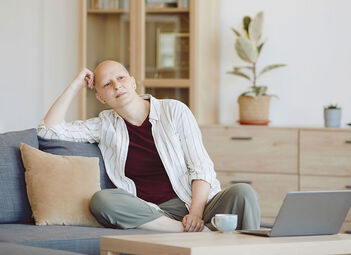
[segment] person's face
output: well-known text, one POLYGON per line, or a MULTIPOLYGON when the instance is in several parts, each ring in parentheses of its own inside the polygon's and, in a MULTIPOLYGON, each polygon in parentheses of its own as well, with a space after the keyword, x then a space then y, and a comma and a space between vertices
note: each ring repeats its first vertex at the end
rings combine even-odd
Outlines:
POLYGON ((125 105, 133 100, 137 95, 135 90, 136 88, 135 78, 131 77, 125 68, 121 65, 115 62, 110 62, 101 66, 97 68, 94 75, 95 81, 96 97, 102 104, 107 104, 113 108, 119 108, 125 105))

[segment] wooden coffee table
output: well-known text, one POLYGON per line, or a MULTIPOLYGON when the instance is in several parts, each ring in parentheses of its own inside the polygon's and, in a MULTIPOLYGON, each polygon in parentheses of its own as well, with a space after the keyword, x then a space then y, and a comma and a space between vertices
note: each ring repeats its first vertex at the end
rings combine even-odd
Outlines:
POLYGON ((207 255, 244 254, 342 254, 351 254, 351 235, 345 234, 318 236, 282 237, 262 237, 242 234, 235 232, 231 234, 225 234, 218 232, 206 232, 200 233, 196 232, 194 233, 179 233, 161 234, 139 235, 130 235, 108 236, 102 237, 100 243, 101 255, 116 255, 120 253, 155 255, 191 255, 207 255))

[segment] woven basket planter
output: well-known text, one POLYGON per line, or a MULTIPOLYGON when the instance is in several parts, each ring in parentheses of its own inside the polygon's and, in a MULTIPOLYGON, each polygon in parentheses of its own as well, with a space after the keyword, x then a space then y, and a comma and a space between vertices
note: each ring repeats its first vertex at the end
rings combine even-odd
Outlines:
POLYGON ((269 96, 262 96, 254 98, 255 97, 245 96, 240 96, 238 99, 239 106, 240 118, 239 122, 243 124, 258 124, 260 123, 264 125, 268 124, 269 120, 269 106, 271 97, 269 96))

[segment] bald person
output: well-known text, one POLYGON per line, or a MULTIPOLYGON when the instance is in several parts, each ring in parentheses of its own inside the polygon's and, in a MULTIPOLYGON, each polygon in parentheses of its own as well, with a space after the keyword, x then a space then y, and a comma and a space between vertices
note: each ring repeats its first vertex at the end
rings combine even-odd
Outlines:
POLYGON ((203 145, 201 133, 193 115, 187 106, 179 101, 171 99, 159 100, 150 95, 137 95, 135 80, 120 63, 113 61, 104 61, 97 66, 93 72, 87 69, 82 70, 73 81, 56 100, 38 127, 38 135, 48 139, 58 139, 79 142, 97 143, 103 156, 107 174, 117 188, 101 190, 93 195, 90 204, 90 211, 102 225, 113 228, 126 229, 134 228, 170 232, 189 232, 215 230, 210 222, 215 213, 238 214, 238 229, 257 229, 260 224, 260 212, 257 193, 248 184, 236 184, 222 190, 216 176, 213 164, 203 145), (71 102, 82 87, 93 89, 98 100, 112 109, 103 111, 97 117, 83 121, 64 122, 65 116, 71 102))

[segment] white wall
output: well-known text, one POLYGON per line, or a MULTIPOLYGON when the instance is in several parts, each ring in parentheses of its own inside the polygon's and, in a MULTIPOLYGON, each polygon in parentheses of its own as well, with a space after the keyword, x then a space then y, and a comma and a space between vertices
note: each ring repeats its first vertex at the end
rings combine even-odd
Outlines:
POLYGON ((275 70, 262 76, 261 84, 267 84, 270 93, 278 95, 280 99, 272 99, 270 118, 272 126, 323 126, 323 106, 332 103, 337 103, 343 107, 342 126, 351 122, 351 36, 350 30, 351 21, 351 1, 347 0, 254 0, 239 1, 227 0, 221 0, 221 59, 220 120, 221 124, 233 124, 239 119, 237 97, 249 87, 248 80, 225 73, 235 65, 242 64, 235 53, 234 48, 234 36, 231 27, 241 28, 241 20, 244 15, 254 16, 259 11, 264 11, 265 19, 263 36, 267 41, 258 63, 259 67, 275 63, 285 63, 289 67, 275 70))
POLYGON ((0 13, 0 60, 0 86, 1 90, 0 97, 0 132, 9 130, 25 128, 32 126, 40 119, 43 104, 42 99, 43 95, 42 90, 42 53, 41 48, 43 47, 42 38, 42 14, 42 1, 37 0, 35 1, 14 1, 9 0, 1 2, 0 13))
MULTIPOLYGON (((44 35, 43 42, 44 46, 43 51, 43 90, 44 94, 43 99, 43 116, 66 87, 75 77, 79 70, 79 9, 78 0, 42 0, 44 4, 43 13, 43 29, 44 35)), ((71 104, 66 116, 66 122, 78 119, 78 94, 71 104)))
MULTIPOLYGON (((78 71, 78 1, 64 0, 1 0, 0 7, 0 121, 0 133, 9 131, 35 127, 57 97, 74 77, 78 71)), ((73 103, 67 116, 68 121, 77 118, 77 99, 73 103)))

